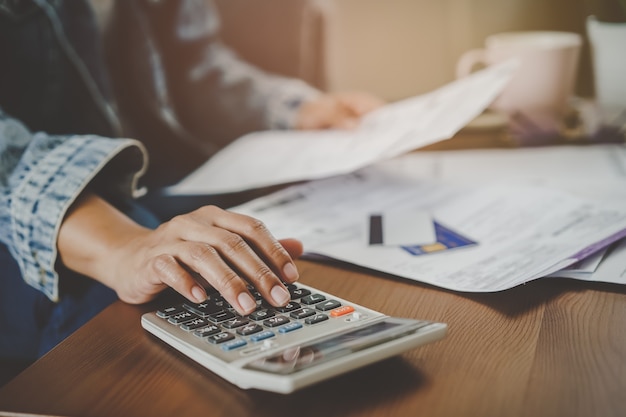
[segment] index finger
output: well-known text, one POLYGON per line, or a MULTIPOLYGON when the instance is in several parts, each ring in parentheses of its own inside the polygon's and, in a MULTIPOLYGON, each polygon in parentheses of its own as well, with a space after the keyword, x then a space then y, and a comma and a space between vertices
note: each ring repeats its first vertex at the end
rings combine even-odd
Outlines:
POLYGON ((195 211, 200 215, 207 215, 202 219, 211 219, 210 223, 214 226, 227 230, 242 237, 266 264, 279 274, 282 280, 289 283, 295 282, 299 277, 297 269, 290 255, 280 242, 273 236, 263 222, 255 218, 245 215, 219 209, 211 206, 207 206, 195 211))

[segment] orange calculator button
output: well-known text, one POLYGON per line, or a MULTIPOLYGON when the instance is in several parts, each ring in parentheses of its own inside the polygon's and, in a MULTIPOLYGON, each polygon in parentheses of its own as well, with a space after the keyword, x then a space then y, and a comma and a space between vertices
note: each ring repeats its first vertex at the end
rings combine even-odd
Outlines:
POLYGON ((339 317, 353 312, 354 308, 350 306, 342 306, 340 307, 335 309, 330 312, 330 316, 333 317, 339 317))

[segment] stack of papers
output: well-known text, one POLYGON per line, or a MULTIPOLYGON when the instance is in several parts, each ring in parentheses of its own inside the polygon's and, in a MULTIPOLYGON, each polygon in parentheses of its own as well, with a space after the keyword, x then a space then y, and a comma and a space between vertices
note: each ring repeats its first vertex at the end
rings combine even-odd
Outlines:
POLYGON ((604 253, 599 252, 626 237, 626 148, 617 144, 595 147, 564 147, 490 151, 427 152, 407 155, 367 167, 353 173, 294 186, 239 206, 233 210, 262 219, 277 238, 292 237, 302 239, 308 256, 324 256, 456 291, 485 292, 504 290, 538 278, 551 275, 598 281, 626 283, 626 251, 624 242, 604 253), (402 245, 370 245, 368 222, 373 213, 429 212, 434 220, 449 230, 476 243, 428 253, 411 253, 402 245), (577 264, 584 259, 589 259, 588 266, 577 264), (563 269, 576 264, 578 270, 563 269), (453 174, 460 165, 464 167, 458 174, 453 174), (598 253, 599 259, 587 258, 598 253))
POLYGON ((183 181, 167 190, 170 195, 218 194, 304 180, 314 181, 291 187, 232 209, 262 219, 277 237, 295 237, 303 241, 307 256, 324 256, 452 290, 474 292, 504 290, 541 277, 558 276, 587 280, 626 283, 626 243, 620 242, 626 235, 626 153, 623 146, 565 147, 507 150, 406 153, 452 136, 487 107, 506 84, 517 67, 515 61, 491 67, 425 95, 390 104, 368 115, 356 131, 260 132, 243 137, 226 147, 183 181), (414 237, 405 235, 415 229, 414 237))

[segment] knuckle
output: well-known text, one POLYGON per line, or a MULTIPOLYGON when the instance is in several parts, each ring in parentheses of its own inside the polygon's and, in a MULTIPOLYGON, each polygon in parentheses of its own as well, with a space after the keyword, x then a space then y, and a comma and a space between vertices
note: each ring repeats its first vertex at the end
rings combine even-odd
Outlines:
POLYGON ((240 236, 236 234, 231 234, 225 238, 222 242, 222 249, 225 255, 230 256, 238 254, 238 253, 246 250, 247 244, 245 240, 240 236))
POLYGON ((271 269, 266 265, 261 265, 256 270, 253 278, 255 282, 258 285, 262 287, 270 286, 278 279, 271 269))
POLYGON ((217 277, 215 285, 219 291, 223 294, 237 294, 242 291, 242 287, 244 286, 243 281, 239 277, 234 271, 230 270, 221 275, 217 277))
POLYGON ((170 255, 165 254, 161 254, 154 257, 151 263, 151 267, 154 272, 161 280, 163 282, 173 287, 180 279, 180 274, 176 271, 178 271, 179 265, 177 261, 170 255))
POLYGON ((208 205, 200 207, 195 211, 203 216, 211 217, 223 210, 218 207, 214 205, 208 205))
POLYGON ((190 221, 189 217, 185 215, 177 215, 161 225, 160 228, 167 230, 183 230, 189 225, 190 221))
POLYGON ((260 220, 255 218, 249 217, 247 219, 246 226, 246 230, 248 230, 251 234, 264 233, 268 233, 268 230, 265 224, 260 220))
POLYGON ((279 258, 289 258, 289 256, 287 252, 281 244, 277 241, 273 242, 273 243, 269 249, 269 253, 270 257, 274 259, 279 258))
POLYGON ((198 262, 204 262, 217 256, 217 251, 212 246, 205 244, 198 244, 196 245, 191 245, 189 249, 189 255, 192 260, 198 262))

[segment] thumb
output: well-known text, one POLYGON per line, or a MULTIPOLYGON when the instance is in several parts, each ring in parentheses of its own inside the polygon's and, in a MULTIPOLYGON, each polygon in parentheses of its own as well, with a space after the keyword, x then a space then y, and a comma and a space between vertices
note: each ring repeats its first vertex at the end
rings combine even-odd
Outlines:
POLYGON ((279 240, 279 242, 294 260, 299 257, 303 254, 303 246, 302 242, 296 239, 288 238, 279 240))

